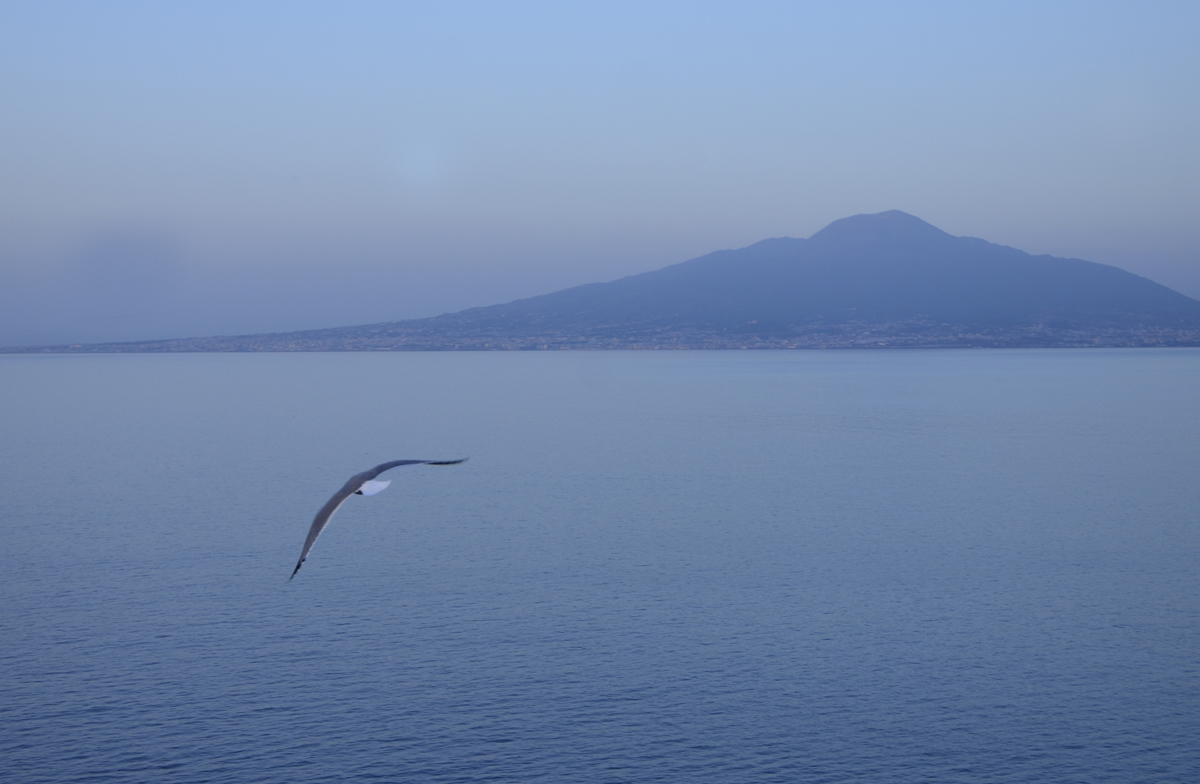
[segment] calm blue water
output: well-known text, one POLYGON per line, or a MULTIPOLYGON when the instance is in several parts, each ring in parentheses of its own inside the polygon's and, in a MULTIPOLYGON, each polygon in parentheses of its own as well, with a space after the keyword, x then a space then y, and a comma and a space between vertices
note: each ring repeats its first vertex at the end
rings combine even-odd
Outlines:
POLYGON ((0 546, 0 780, 7 782, 1123 782, 1200 782, 1200 350, 486 353, 0 357, 0 546), (351 474, 388 459, 467 456, 465 466, 398 468, 389 491, 344 506, 293 583, 287 580, 314 512, 351 474))

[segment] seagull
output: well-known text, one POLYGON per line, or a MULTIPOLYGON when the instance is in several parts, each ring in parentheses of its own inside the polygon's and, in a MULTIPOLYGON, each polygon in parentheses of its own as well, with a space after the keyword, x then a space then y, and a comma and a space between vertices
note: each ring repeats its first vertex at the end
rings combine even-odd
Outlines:
POLYGON ((390 485, 391 481, 376 481, 375 478, 384 472, 396 467, 416 464, 439 465, 455 465, 465 462, 466 458, 451 461, 401 460, 386 462, 364 472, 352 476, 338 492, 333 495, 317 513, 309 530, 302 552, 289 580, 293 578, 302 566, 315 542, 337 509, 352 495, 372 496, 382 491, 390 485))

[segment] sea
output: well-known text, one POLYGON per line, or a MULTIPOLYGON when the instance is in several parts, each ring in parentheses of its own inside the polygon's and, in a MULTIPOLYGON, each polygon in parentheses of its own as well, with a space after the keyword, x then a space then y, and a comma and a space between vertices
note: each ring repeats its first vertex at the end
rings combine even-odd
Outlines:
POLYGON ((313 782, 715 782, 1200 782, 1200 349, 981 350, 490 352, 0 356, 0 782, 308 783, 313 782), (351 475, 388 460, 468 458, 464 465, 395 468, 385 493, 347 501, 292 581, 288 580, 315 512, 351 475))

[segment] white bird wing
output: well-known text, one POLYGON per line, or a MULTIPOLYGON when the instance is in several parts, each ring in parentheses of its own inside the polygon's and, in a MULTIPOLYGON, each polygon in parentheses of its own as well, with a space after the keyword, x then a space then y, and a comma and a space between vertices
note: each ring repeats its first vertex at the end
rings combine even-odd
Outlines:
POLYGON ((359 491, 365 496, 372 496, 381 492, 391 484, 391 480, 370 480, 363 483, 359 491))

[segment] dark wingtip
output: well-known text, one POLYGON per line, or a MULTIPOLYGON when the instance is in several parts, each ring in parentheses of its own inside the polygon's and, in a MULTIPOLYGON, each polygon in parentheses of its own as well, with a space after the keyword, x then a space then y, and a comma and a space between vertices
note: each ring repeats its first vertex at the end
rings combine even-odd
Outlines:
POLYGON ((466 457, 461 459, 449 461, 428 461, 427 464, 432 465, 454 465, 463 463, 470 459, 466 457))

